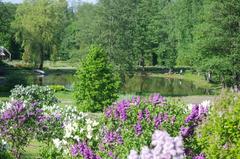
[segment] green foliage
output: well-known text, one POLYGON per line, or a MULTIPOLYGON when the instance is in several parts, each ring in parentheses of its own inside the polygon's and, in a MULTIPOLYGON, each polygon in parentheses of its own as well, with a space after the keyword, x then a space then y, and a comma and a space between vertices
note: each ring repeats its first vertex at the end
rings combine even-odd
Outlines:
POLYGON ((14 89, 11 90, 11 94, 10 98, 12 98, 16 100, 20 100, 32 103, 36 103, 35 102, 41 105, 52 105, 57 103, 58 102, 56 96, 55 98, 54 93, 49 87, 45 86, 40 86, 36 85, 28 86, 24 87, 20 85, 16 85, 14 89))
POLYGON ((56 147, 52 144, 51 144, 47 146, 42 149, 40 153, 41 157, 45 159, 52 159, 62 157, 62 155, 57 151, 56 147))
POLYGON ((239 59, 239 51, 236 51, 240 49, 239 41, 239 37, 240 33, 239 28, 239 23, 240 15, 238 14, 240 10, 238 0, 228 1, 209 0, 205 0, 201 12, 200 18, 201 22, 194 27, 193 34, 194 35, 193 42, 193 50, 197 53, 197 57, 194 64, 204 72, 212 73, 216 77, 213 81, 220 81, 223 85, 228 86, 239 86, 239 80, 240 76, 239 67, 239 59))
POLYGON ((208 158, 230 159, 235 158, 240 158, 240 134, 239 130, 240 120, 240 96, 237 94, 223 94, 218 98, 221 100, 214 104, 210 112, 209 116, 203 125, 199 128, 198 135, 198 143, 202 146, 203 152, 206 156, 208 158))
POLYGON ((99 26, 100 32, 98 43, 100 43, 108 54, 108 55, 115 67, 123 74, 123 73, 131 71, 137 63, 136 59, 135 59, 137 52, 135 52, 134 47, 135 29, 137 20, 136 17, 136 9, 139 1, 133 0, 100 0, 98 10, 100 17, 99 26))
POLYGON ((61 43, 61 48, 60 52, 65 58, 69 58, 73 61, 79 61, 79 58, 82 59, 85 57, 88 51, 90 45, 96 42, 98 37, 99 32, 98 34, 99 29, 96 27, 98 27, 98 23, 99 17, 97 13, 97 6, 92 4, 86 3, 84 3, 76 7, 77 8, 76 12, 73 16, 73 18, 71 22, 67 27, 65 30, 63 39, 61 43))
POLYGON ((114 71, 111 65, 108 61, 107 55, 105 51, 99 47, 93 46, 90 50, 86 58, 80 65, 78 71, 77 69, 75 84, 75 96, 80 110, 85 111, 90 111, 94 112, 103 110, 104 106, 110 105, 116 100, 118 96, 117 94, 119 89, 120 83, 118 73, 114 71))

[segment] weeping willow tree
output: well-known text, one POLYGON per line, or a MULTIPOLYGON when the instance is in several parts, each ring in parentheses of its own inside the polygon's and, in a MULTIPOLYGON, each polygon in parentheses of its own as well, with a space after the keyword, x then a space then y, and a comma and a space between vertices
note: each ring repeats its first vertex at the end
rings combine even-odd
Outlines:
POLYGON ((16 31, 15 37, 17 41, 21 43, 23 48, 24 48, 24 52, 22 58, 25 62, 33 64, 40 69, 44 68, 43 67, 44 60, 48 58, 55 59, 57 53, 59 49, 59 45, 62 37, 63 30, 67 21, 67 0, 24 0, 24 2, 18 7, 16 12, 15 19, 12 24, 12 26, 16 31))

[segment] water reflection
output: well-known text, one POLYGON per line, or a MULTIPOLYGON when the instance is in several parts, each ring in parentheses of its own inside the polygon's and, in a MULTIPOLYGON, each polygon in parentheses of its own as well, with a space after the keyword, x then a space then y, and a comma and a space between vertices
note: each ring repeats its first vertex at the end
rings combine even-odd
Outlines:
MULTIPOLYGON (((211 90, 198 87, 191 82, 177 79, 166 78, 156 77, 152 77, 144 75, 145 76, 141 76, 133 76, 132 78, 126 79, 125 83, 121 89, 121 94, 131 94, 142 95, 154 93, 158 92, 165 96, 178 96, 197 95, 201 95, 210 94, 211 90)), ((43 85, 64 85, 68 89, 72 89, 72 85, 74 77, 72 72, 67 72, 63 73, 51 73, 45 76, 32 73, 17 74, 1 79, 0 88, 0 96, 9 95, 9 91, 17 84, 28 85, 34 84, 43 85)))

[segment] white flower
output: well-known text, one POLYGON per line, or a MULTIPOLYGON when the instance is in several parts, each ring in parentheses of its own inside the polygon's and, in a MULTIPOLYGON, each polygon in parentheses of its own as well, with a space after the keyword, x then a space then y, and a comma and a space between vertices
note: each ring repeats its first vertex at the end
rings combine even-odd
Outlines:
POLYGON ((85 136, 89 139, 93 138, 92 137, 92 133, 89 133, 85 136))
POLYGON ((91 125, 93 121, 90 119, 86 119, 86 123, 87 125, 91 125))
POLYGON ((62 145, 67 145, 68 143, 66 140, 62 140, 62 145))
POLYGON ((211 101, 210 100, 206 100, 204 101, 200 104, 200 105, 204 107, 205 108, 209 108, 211 105, 211 101))
POLYGON ((62 148, 62 144, 61 146, 62 143, 60 139, 56 138, 57 139, 53 139, 53 143, 58 150, 61 150, 62 148))
POLYGON ((97 126, 99 123, 94 120, 92 124, 93 127, 97 126))
POLYGON ((194 105, 192 104, 187 104, 188 111, 189 109, 191 111, 194 105))
POLYGON ((63 155, 66 155, 64 156, 69 155, 69 150, 68 149, 64 149, 63 151, 63 155))
POLYGON ((82 132, 86 129, 80 128, 80 129, 80 133, 84 133, 82 132))
POLYGON ((64 138, 70 138, 74 132, 76 132, 78 125, 77 123, 65 123, 64 126, 65 133, 64 138))
POLYGON ((76 135, 77 136, 75 136, 72 138, 78 141, 80 141, 80 137, 76 135))

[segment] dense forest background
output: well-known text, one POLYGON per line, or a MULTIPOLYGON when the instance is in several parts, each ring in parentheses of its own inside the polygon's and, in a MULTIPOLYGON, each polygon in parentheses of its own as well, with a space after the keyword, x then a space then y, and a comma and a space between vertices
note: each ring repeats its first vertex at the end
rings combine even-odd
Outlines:
POLYGON ((22 59, 27 63, 43 69, 44 60, 62 60, 79 61, 83 59, 86 55, 90 46, 94 44, 100 45, 105 49, 108 54, 109 59, 118 71, 125 73, 134 70, 139 66, 143 71, 146 66, 157 66, 167 68, 171 72, 175 66, 189 66, 198 73, 204 75, 213 82, 218 82, 227 87, 239 87, 240 83, 240 5, 239 0, 100 0, 95 4, 77 2, 69 6, 66 0, 25 0, 22 4, 0 3, 0 45, 8 49, 13 55, 13 59, 22 59))

